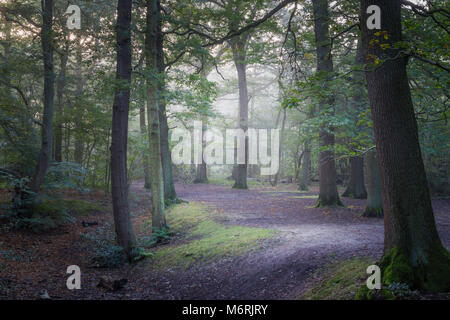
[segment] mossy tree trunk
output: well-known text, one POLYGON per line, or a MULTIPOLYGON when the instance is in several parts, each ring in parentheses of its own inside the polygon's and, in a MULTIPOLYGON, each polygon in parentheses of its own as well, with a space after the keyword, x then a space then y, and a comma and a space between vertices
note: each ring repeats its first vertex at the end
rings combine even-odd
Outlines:
POLYGON ((147 79, 147 105, 148 121, 149 147, 150 175, 152 190, 151 194, 152 202, 152 227, 154 232, 167 228, 164 209, 164 192, 163 171, 161 157, 160 130, 159 113, 159 94, 161 75, 157 66, 157 34, 158 24, 161 24, 161 16, 159 10, 159 0, 147 0, 147 24, 145 50, 146 64, 148 76, 147 79))
MULTIPOLYGON (((336 180, 336 170, 334 153, 335 137, 333 128, 322 123, 319 134, 319 143, 321 148, 326 148, 325 150, 321 150, 319 154, 319 196, 316 205, 318 207, 342 205, 338 194, 336 180)), ((317 74, 322 77, 324 90, 329 90, 327 83, 327 76, 333 72, 333 65, 331 53, 331 43, 329 35, 329 23, 328 0, 313 0, 315 41, 316 45, 317 63, 317 74)), ((320 104, 319 111, 324 111, 333 108, 334 98, 325 98, 320 104)))
POLYGON ((118 10, 116 35, 117 43, 117 55, 116 86, 114 98, 112 126, 111 151, 111 172, 112 194, 114 221, 117 240, 119 245, 123 247, 125 252, 130 260, 133 258, 136 241, 130 214, 128 201, 127 160, 128 119, 130 99, 131 71, 131 18, 132 0, 118 0, 117 12, 118 10))
POLYGON ((376 152, 375 150, 370 150, 366 155, 365 159, 365 163, 367 183, 367 201, 365 210, 363 215, 367 217, 383 217, 382 197, 381 186, 380 174, 376 152))
POLYGON ((450 291, 450 254, 443 246, 436 229, 432 206, 418 138, 418 130, 406 70, 408 58, 395 49, 394 44, 402 40, 401 11, 401 1, 391 1, 361 0, 362 38, 365 57, 376 57, 383 62, 375 67, 370 65, 366 76, 371 107, 381 179, 385 229, 384 256, 380 265, 382 272, 382 281, 386 284, 394 282, 406 283, 415 288, 430 291, 450 291), (378 5, 381 10, 381 30, 387 32, 386 38, 376 30, 369 30, 365 22, 369 16, 366 12, 369 5, 378 5), (382 50, 382 45, 389 46, 388 50, 382 50))

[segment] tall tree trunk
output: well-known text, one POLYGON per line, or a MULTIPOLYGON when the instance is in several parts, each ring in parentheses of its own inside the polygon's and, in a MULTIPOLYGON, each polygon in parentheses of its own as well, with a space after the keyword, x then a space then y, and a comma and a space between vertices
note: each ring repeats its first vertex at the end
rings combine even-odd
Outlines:
POLYGON ((161 23, 161 16, 159 10, 159 0, 147 0, 147 24, 145 50, 147 71, 157 76, 147 79, 147 102, 149 141, 150 167, 151 169, 150 174, 152 190, 152 226, 154 232, 167 228, 164 211, 164 188, 160 138, 159 105, 160 74, 157 64, 157 33, 158 27, 161 23))
POLYGON ((301 175, 299 185, 299 189, 303 191, 307 191, 310 183, 310 178, 311 158, 311 153, 310 146, 309 142, 305 142, 302 168, 301 169, 301 175))
POLYGON ((82 126, 84 109, 82 98, 83 89, 84 85, 83 82, 82 65, 83 59, 82 55, 81 36, 79 38, 79 42, 76 54, 76 61, 77 65, 76 72, 76 85, 75 94, 77 98, 76 106, 75 123, 75 131, 74 158, 75 162, 82 166, 83 163, 84 148, 84 144, 83 137, 84 139, 84 134, 82 126))
POLYGON ((418 138, 418 130, 406 70, 407 58, 394 48, 394 44, 402 40, 401 13, 401 5, 399 0, 387 1, 361 0, 362 39, 365 56, 369 58, 375 56, 384 61, 374 68, 370 64, 366 76, 372 114, 381 179, 383 200, 385 235, 384 242, 384 256, 380 265, 382 272, 382 281, 386 283, 399 282, 408 284, 415 288, 431 291, 450 291, 450 254, 442 245, 436 229, 432 206, 418 138), (369 16, 365 11, 371 5, 378 5, 381 10, 381 30, 386 31, 389 37, 378 36, 377 30, 368 30, 366 22, 369 16), (376 43, 390 45, 389 49, 383 51, 376 43))
POLYGON ((38 163, 30 184, 32 190, 35 192, 39 191, 50 163, 52 155, 53 126, 54 106, 54 75, 53 52, 53 5, 54 7, 53 0, 42 0, 43 22, 41 37, 43 53, 44 71, 44 108, 41 132, 41 146, 38 163))
MULTIPOLYGON (((197 164, 196 173, 196 178, 193 183, 206 183, 208 182, 207 173, 207 165, 204 159, 202 153, 202 163, 198 165, 197 164)), ((206 121, 207 121, 206 117, 203 117, 202 122, 201 140, 202 142, 202 149, 203 151, 206 146, 205 137, 205 133, 207 129, 207 126, 206 121)))
POLYGON ((360 156, 355 157, 350 157, 350 179, 346 189, 342 195, 344 197, 349 197, 357 199, 365 199, 367 196, 367 194, 364 182, 364 159, 360 156))
POLYGON ((280 174, 281 168, 281 162, 283 146, 283 138, 285 129, 286 117, 286 107, 283 111, 283 116, 281 130, 280 136, 279 155, 278 153, 280 167, 276 174, 275 175, 274 180, 272 184, 272 186, 276 186, 277 185, 280 174))
POLYGON ((383 217, 382 196, 380 173, 376 152, 377 151, 370 151, 366 154, 365 161, 366 166, 367 188, 367 193, 368 191, 366 207, 363 215, 367 217, 383 217))
MULTIPOLYGON (((367 195, 364 182, 364 161, 363 157, 358 156, 350 158, 350 179, 346 189, 342 195, 344 197, 350 197, 358 199, 365 199, 367 195)), ((352 98, 352 109, 354 115, 355 129, 358 131, 362 129, 358 125, 358 116, 362 108, 362 98, 364 94, 364 75, 360 72, 354 72, 353 77, 353 85, 355 88, 352 98)), ((361 39, 358 39, 357 50, 355 61, 355 66, 359 67, 364 64, 364 55, 363 55, 361 39)))
POLYGON ((62 124, 63 108, 63 97, 66 84, 66 76, 68 57, 68 43, 66 46, 60 57, 60 70, 57 81, 57 91, 56 95, 57 99, 56 108, 56 116, 55 145, 55 161, 62 162, 63 122, 62 124))
MULTIPOLYGON (((150 189, 151 187, 150 175, 149 156, 148 148, 146 145, 145 150, 142 154, 142 161, 144 169, 144 188, 146 189, 150 189)), ((146 125, 145 106, 141 106, 139 115, 140 125, 140 130, 143 137, 148 137, 147 127, 146 125)))
MULTIPOLYGON (((246 46, 248 38, 248 34, 244 34, 232 40, 231 45, 233 54, 233 58, 237 72, 238 77, 239 97, 239 128, 240 128, 247 132, 248 124, 248 93, 246 73, 246 46)), ((245 140, 245 164, 237 164, 237 172, 233 188, 242 189, 248 189, 247 180, 248 147, 248 138, 246 135, 245 140)))
POLYGON ((173 172, 171 154, 169 146, 169 132, 168 121, 166 111, 166 102, 164 96, 159 100, 160 102, 159 108, 160 120, 161 158, 163 171, 164 193, 164 198, 169 202, 174 202, 177 198, 173 177, 173 172))
POLYGON ((111 149, 111 170, 112 196, 114 219, 116 235, 119 245, 123 247, 129 259, 132 259, 136 253, 134 249, 136 244, 135 236, 129 210, 127 180, 127 150, 128 128, 128 119, 130 99, 131 71, 131 20, 132 0, 119 0, 117 10, 118 13, 116 34, 117 40, 117 67, 116 76, 117 82, 115 92, 113 110, 112 128, 111 149))
MULTIPOLYGON (((336 180, 336 170, 334 152, 335 137, 334 134, 334 128, 328 127, 321 127, 319 134, 319 143, 321 148, 327 149, 319 152, 319 196, 316 207, 342 205, 338 194, 336 180)), ((317 58, 317 72, 323 79, 325 90, 327 90, 327 76, 333 72, 333 67, 331 51, 331 44, 329 36, 329 23, 328 0, 313 0, 315 38, 317 58)), ((333 108, 334 97, 320 103, 319 111, 323 111, 328 108, 333 108)))
MULTIPOLYGON (((162 32, 162 24, 158 22, 156 31, 157 43, 157 64, 158 70, 161 75, 161 80, 159 84, 160 95, 159 96, 159 111, 160 133, 160 137, 161 157, 163 174, 164 190, 164 198, 167 203, 176 201, 177 197, 173 177, 173 172, 171 154, 169 146, 169 132, 168 121, 166 111, 166 97, 165 92, 166 88, 165 79, 165 68, 166 68, 164 60, 164 36, 162 32)), ((159 11, 160 13, 160 5, 158 1, 159 11)))

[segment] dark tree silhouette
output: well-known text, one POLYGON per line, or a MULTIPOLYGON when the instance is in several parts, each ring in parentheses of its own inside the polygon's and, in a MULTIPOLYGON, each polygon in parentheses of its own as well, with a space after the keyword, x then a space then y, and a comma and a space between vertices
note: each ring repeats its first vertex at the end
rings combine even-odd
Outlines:
POLYGON ((117 50, 117 54, 116 85, 113 108, 112 131, 111 158, 111 170, 112 198, 115 228, 118 244, 123 247, 129 259, 132 259, 135 253, 134 247, 136 242, 133 227, 130 216, 128 200, 127 157, 128 119, 129 115, 130 95, 131 73, 131 20, 132 0, 119 0, 117 10, 118 15, 116 28, 117 50))

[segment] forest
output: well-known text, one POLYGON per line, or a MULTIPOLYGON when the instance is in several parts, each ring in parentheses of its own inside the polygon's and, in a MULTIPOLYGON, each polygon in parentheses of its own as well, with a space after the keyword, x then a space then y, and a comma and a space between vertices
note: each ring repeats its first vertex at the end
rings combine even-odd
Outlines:
MULTIPOLYGON (((450 2, 443 0, 0 0, 0 300, 297 300, 450 300, 450 123, 450 2)), ((178 315, 213 315, 225 312, 254 316, 270 312, 270 305, 229 306, 223 310, 184 304, 178 315)))

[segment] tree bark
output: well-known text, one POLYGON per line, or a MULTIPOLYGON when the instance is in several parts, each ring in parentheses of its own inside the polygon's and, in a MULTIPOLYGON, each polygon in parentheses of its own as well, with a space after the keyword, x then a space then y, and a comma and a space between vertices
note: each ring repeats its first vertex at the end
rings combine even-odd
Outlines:
POLYGON ((117 19, 116 33, 117 45, 117 63, 116 78, 117 82, 115 92, 113 109, 112 128, 111 151, 111 172, 112 194, 113 209, 115 228, 117 240, 120 246, 122 246, 129 259, 134 258, 136 241, 129 210, 127 180, 127 154, 128 120, 130 97, 131 73, 131 20, 132 0, 119 0, 117 10, 118 14, 117 19))
POLYGON ((307 191, 310 183, 310 178, 311 158, 311 153, 310 146, 309 142, 305 142, 304 152, 302 164, 301 175, 299 185, 299 189, 303 191, 307 191))
MULTIPOLYGON (((205 161, 204 162, 203 153, 202 156, 202 163, 198 165, 197 164, 196 173, 196 178, 193 183, 206 183, 208 182, 207 173, 207 165, 205 161)), ((207 125, 206 123, 207 119, 203 116, 202 123, 201 139, 202 143, 202 149, 203 151, 206 146, 205 137, 205 133, 207 129, 207 125)))
POLYGON ((83 142, 84 135, 82 121, 83 123, 83 118, 84 108, 82 99, 83 87, 84 87, 82 69, 82 64, 83 60, 81 42, 81 37, 79 37, 79 42, 78 47, 76 53, 76 64, 77 62, 76 70, 76 86, 75 90, 76 100, 75 127, 74 159, 74 161, 81 166, 83 165, 84 145, 84 140, 83 142))
MULTIPOLYGON (((336 180, 336 170, 334 153, 333 149, 335 143, 334 128, 323 126, 320 128, 319 137, 319 143, 321 148, 327 148, 319 152, 319 196, 316 207, 342 205, 338 194, 336 180)), ((314 20, 314 25, 317 60, 317 73, 323 78, 325 90, 327 91, 326 76, 333 72, 333 66, 331 52, 331 44, 329 36, 329 25, 328 0, 313 0, 314 20)), ((332 108, 335 99, 331 98, 320 102, 319 111, 322 111, 328 108, 332 108)))
POLYGON ((161 23, 161 16, 159 10, 159 0, 147 0, 147 24, 145 48, 146 65, 149 72, 157 77, 147 78, 147 103, 149 142, 150 166, 150 174, 152 190, 151 194, 152 200, 152 226, 154 232, 166 229, 167 227, 164 211, 164 190, 163 173, 161 153, 159 112, 159 100, 160 78, 161 74, 158 69, 157 62, 157 31, 158 27, 161 23))
POLYGON ((359 156, 355 157, 350 157, 350 179, 346 189, 342 195, 344 197, 349 197, 357 199, 365 199, 367 196, 367 194, 364 182, 364 159, 359 156))
POLYGON ((53 151, 52 147, 53 133, 54 101, 54 74, 53 51, 53 0, 42 0, 43 22, 41 33, 41 39, 43 52, 44 72, 44 108, 41 132, 41 146, 38 163, 31 181, 30 184, 31 189, 36 193, 39 191, 50 163, 53 151))
MULTIPOLYGON (((236 38, 231 41, 231 46, 233 54, 233 58, 237 72, 238 77, 239 97, 239 128, 240 128, 247 132, 248 126, 248 93, 246 73, 246 46, 248 38, 248 34, 244 34, 236 38)), ((237 172, 233 188, 242 189, 248 189, 247 180, 248 149, 248 138, 246 135, 245 140, 245 164, 237 164, 237 172)))
POLYGON ((63 122, 62 124, 63 108, 64 107, 63 100, 64 92, 66 84, 66 79, 68 56, 68 45, 67 43, 65 49, 62 53, 60 57, 60 70, 57 81, 57 91, 56 95, 57 99, 56 108, 56 116, 55 145, 55 155, 54 157, 56 162, 62 162, 63 122))
POLYGON ((274 180, 272 184, 272 186, 276 186, 277 185, 281 170, 281 162, 283 146, 283 138, 285 129, 286 117, 286 107, 283 111, 283 116, 281 129, 280 136, 279 155, 278 153, 280 167, 276 174, 275 175, 274 180))
MULTIPOLYGON (((142 154, 142 161, 144 169, 144 188, 146 189, 150 189, 151 187, 150 175, 149 156, 148 148, 146 145, 145 150, 142 154)), ((148 137, 147 127, 146 125, 145 106, 141 106, 139 116, 140 123, 140 127, 141 133, 143 137, 148 137)))
POLYGON ((368 191, 366 207, 363 215, 367 217, 383 217, 382 196, 380 174, 376 152, 377 151, 370 151, 366 154, 365 161, 366 166, 367 188, 367 193, 368 191))
MULTIPOLYGON (((346 189, 342 195, 344 197, 349 197, 359 199, 364 199, 367 197, 367 193, 364 182, 364 161, 363 157, 358 156, 350 158, 350 179, 346 189)), ((355 90, 351 100, 352 100, 352 106, 355 124, 354 128, 358 131, 362 129, 358 125, 358 116, 362 108, 362 98, 364 94, 364 75, 360 72, 354 72, 353 79, 355 90)), ((361 39, 358 39, 357 50, 355 61, 355 66, 362 66, 364 63, 364 55, 363 55, 361 39)))
POLYGON ((381 179, 385 229, 384 256, 380 265, 382 272, 382 281, 386 283, 399 282, 408 284, 414 288, 430 291, 450 291, 450 253, 442 246, 436 228, 430 196, 419 143, 417 124, 406 71, 407 59, 393 45, 402 40, 401 13, 401 5, 399 0, 390 1, 361 0, 362 38, 364 53, 367 58, 376 57, 385 61, 375 67, 369 65, 366 73, 381 179), (387 32, 387 36, 377 36, 379 31, 368 29, 366 23, 369 15, 365 12, 370 5, 378 5, 381 10, 381 30, 387 32), (390 48, 382 51, 381 44, 388 44, 390 48), (380 41, 378 46, 376 40, 380 41))
MULTIPOLYGON (((168 121, 166 111, 166 99, 165 92, 166 88, 165 79, 165 68, 166 68, 164 60, 164 36, 162 32, 162 26, 159 22, 156 27, 157 47, 157 64, 158 70, 161 75, 161 79, 159 88, 160 92, 159 99, 159 110, 160 132, 160 136, 161 158, 163 174, 164 190, 164 198, 168 203, 176 201, 177 197, 173 177, 173 171, 171 155, 169 144, 169 132, 168 121)), ((158 3, 159 13, 161 9, 158 1, 158 3)))

